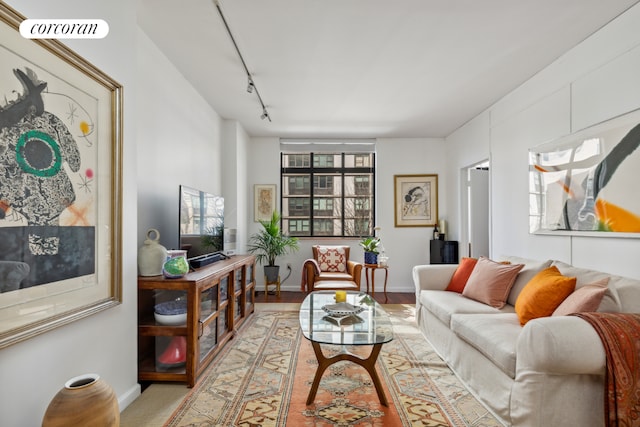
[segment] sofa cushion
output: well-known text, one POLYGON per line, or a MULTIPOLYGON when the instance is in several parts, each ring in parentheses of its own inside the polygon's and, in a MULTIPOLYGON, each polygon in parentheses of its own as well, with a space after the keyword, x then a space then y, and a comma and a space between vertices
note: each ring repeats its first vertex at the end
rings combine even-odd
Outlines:
POLYGON ((460 262, 449 283, 446 289, 448 291, 462 293, 465 286, 477 262, 477 258, 463 257, 460 262))
POLYGON ((490 306, 465 297, 458 293, 435 290, 423 290, 420 294, 420 303, 437 318, 446 325, 450 326, 452 314, 461 313, 472 313, 499 314, 503 312, 511 313, 515 312, 512 306, 507 305, 500 310, 490 306))
POLYGON ((612 287, 618 297, 619 307, 619 311, 624 312, 640 312, 640 280, 621 276, 611 275, 607 292, 598 310, 602 312, 605 311, 604 301, 611 290, 612 287))
POLYGON ((465 297, 473 299, 499 309, 505 305, 509 293, 518 273, 525 266, 522 264, 506 264, 493 261, 485 257, 480 257, 477 262, 475 267, 472 272, 462 293, 465 297))
POLYGON ((516 300, 515 310, 518 315, 521 325, 525 325, 528 321, 536 318, 551 316, 555 309, 575 290, 576 278, 564 276, 561 274, 556 266, 551 266, 537 273, 524 288, 516 300))
POLYGON ((544 261, 536 260, 514 256, 503 256, 499 259, 506 261, 508 261, 514 264, 524 264, 524 266, 518 274, 507 299, 507 302, 511 305, 515 306, 516 301, 519 294, 529 281, 540 271, 548 267, 552 264, 552 260, 548 260, 544 261))
POLYGON ((598 309, 606 291, 609 278, 605 278, 591 284, 580 287, 582 288, 577 289, 562 302, 555 310, 552 315, 555 316, 564 316, 572 313, 587 312, 594 312, 598 309))
MULTIPOLYGON (((516 364, 516 345, 522 329, 518 317, 515 313, 501 313, 497 314, 453 314, 451 321, 451 330, 459 337, 475 348, 485 356, 511 378, 515 378, 516 364)), ((479 365, 478 369, 483 369, 479 365)))
MULTIPOLYGON (((559 270, 563 275, 576 277, 576 289, 582 288, 581 287, 611 276, 609 274, 589 269, 576 267, 557 260, 551 264, 557 266, 559 270)), ((622 307, 617 291, 618 279, 625 279, 611 277, 608 288, 598 309, 599 312, 620 312, 622 307)))

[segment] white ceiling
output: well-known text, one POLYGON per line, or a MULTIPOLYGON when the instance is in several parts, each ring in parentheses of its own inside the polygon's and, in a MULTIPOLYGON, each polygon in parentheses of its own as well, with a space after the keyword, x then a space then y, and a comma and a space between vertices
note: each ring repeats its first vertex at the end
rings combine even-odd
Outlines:
POLYGON ((256 95, 247 93, 247 76, 219 15, 213 0, 139 0, 138 22, 143 30, 222 117, 239 121, 251 136, 308 137, 442 137, 448 135, 630 7, 639 0, 220 0, 220 5, 272 120, 260 120, 262 110, 256 95))

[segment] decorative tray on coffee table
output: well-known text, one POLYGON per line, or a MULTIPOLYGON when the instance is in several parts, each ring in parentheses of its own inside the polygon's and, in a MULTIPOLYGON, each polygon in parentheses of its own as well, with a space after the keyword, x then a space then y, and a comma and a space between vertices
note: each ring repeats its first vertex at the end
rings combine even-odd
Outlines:
POLYGON ((345 302, 342 302, 334 304, 327 304, 321 308, 330 316, 335 317, 343 317, 348 316, 355 315, 363 311, 365 308, 361 306, 355 306, 349 303, 345 302))

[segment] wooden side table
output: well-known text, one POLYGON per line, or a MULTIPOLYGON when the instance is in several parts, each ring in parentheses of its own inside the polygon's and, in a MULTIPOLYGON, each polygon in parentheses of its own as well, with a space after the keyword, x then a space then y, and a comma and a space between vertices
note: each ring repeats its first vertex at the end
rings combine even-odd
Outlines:
POLYGON ((366 281, 367 287, 367 293, 369 293, 369 288, 370 278, 371 276, 371 295, 374 296, 375 294, 375 271, 379 269, 384 270, 385 274, 384 283, 384 288, 385 302, 389 301, 388 300, 386 289, 387 285, 388 273, 388 266, 380 266, 377 264, 364 264, 366 281))

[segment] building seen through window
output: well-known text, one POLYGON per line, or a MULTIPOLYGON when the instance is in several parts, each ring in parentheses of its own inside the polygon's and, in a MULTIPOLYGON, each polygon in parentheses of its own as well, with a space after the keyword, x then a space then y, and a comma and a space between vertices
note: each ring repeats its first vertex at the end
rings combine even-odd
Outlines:
POLYGON ((375 152, 290 152, 282 151, 281 156, 281 195, 282 229, 293 236, 358 237, 372 235, 375 222, 375 152))

